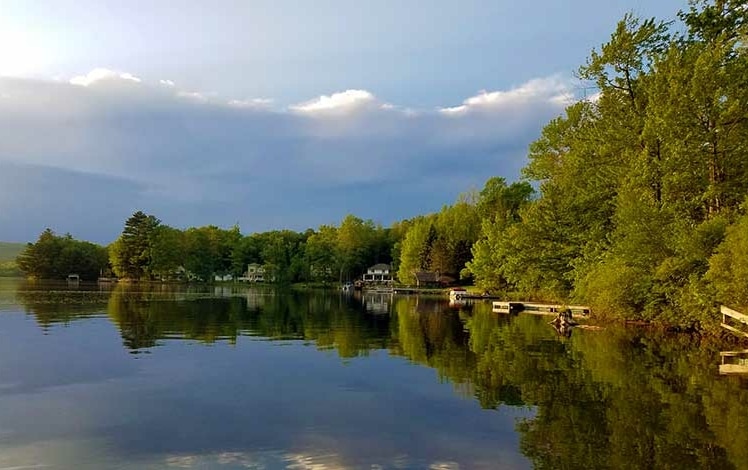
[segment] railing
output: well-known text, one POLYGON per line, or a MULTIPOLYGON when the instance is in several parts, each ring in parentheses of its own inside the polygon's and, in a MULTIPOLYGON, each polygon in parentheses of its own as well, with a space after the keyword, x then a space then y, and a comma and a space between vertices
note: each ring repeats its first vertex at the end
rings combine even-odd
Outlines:
POLYGON ((748 315, 743 314, 723 305, 720 309, 722 316, 721 326, 739 336, 748 338, 748 333, 730 324, 734 320, 738 322, 743 326, 748 325, 748 315))

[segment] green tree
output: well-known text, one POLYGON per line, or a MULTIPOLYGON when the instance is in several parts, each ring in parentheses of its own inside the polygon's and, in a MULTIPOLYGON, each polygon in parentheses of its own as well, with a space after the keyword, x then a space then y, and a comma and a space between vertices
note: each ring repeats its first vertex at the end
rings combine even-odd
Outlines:
POLYGON ((709 269, 706 275, 707 279, 713 284, 717 294, 717 300, 725 304, 737 307, 748 307, 748 215, 743 215, 738 221, 727 229, 727 235, 715 254, 709 260, 709 269))
POLYGON ((159 225, 154 229, 154 233, 152 234, 151 249, 150 272, 161 279, 168 279, 175 276, 178 270, 183 264, 186 250, 184 233, 180 230, 164 225, 159 225))
POLYGON ((84 280, 96 280, 102 270, 107 268, 107 253, 105 248, 92 243, 74 239, 71 235, 58 236, 51 229, 47 229, 40 234, 37 242, 28 244, 22 253, 17 258, 18 267, 26 276, 39 279, 64 279, 70 274, 78 274, 84 280))
POLYGON ((116 275, 121 278, 138 280, 144 278, 149 278, 152 273, 151 268, 153 236, 160 222, 155 216, 148 215, 141 211, 137 211, 126 221, 122 234, 112 246, 110 252, 110 262, 116 275))

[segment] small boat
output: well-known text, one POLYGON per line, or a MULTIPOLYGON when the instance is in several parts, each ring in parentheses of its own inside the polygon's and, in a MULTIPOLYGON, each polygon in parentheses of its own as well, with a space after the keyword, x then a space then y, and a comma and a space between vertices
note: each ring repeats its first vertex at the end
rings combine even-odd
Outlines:
POLYGON ((449 290, 449 296, 450 300, 462 300, 468 298, 469 294, 467 290, 463 288, 453 288, 449 290))

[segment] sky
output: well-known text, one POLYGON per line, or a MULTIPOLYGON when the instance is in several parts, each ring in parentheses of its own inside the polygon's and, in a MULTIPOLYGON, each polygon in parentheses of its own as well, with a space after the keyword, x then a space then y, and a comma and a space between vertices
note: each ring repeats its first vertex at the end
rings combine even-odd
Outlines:
POLYGON ((131 213, 140 209, 175 227, 238 224, 244 233, 287 228, 297 230, 337 223, 348 213, 386 225, 398 220, 438 210, 464 192, 479 189, 493 175, 516 181, 527 160, 527 148, 547 122, 589 91, 573 75, 592 50, 605 42, 625 12, 671 20, 687 0, 459 0, 211 0, 0 0, 0 241, 33 241, 44 228, 101 243, 113 242, 131 213))

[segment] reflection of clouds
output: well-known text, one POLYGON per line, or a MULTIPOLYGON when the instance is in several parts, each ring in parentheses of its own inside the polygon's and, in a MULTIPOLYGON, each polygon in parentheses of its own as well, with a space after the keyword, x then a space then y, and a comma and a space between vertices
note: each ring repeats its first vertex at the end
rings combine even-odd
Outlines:
MULTIPOLYGON (((305 453, 273 451, 257 452, 248 452, 226 451, 227 452, 214 453, 203 455, 193 455, 169 456, 164 459, 165 466, 176 468, 195 468, 212 467, 216 464, 224 466, 239 467, 255 470, 264 470, 268 468, 284 468, 296 470, 336 470, 348 468, 347 466, 339 462, 340 458, 337 454, 326 454, 316 455, 305 453)), ((371 468, 385 468, 380 465, 372 465, 371 468)))
POLYGON ((213 467, 217 464, 223 466, 240 467, 255 470, 265 470, 269 468, 284 468, 294 470, 342 470, 353 467, 360 468, 368 468, 372 470, 383 470, 387 468, 394 468, 401 469, 422 467, 431 470, 461 470, 459 462, 447 461, 437 461, 430 464, 423 462, 416 462, 404 455, 396 456, 387 462, 379 463, 360 463, 352 464, 342 461, 341 455, 334 453, 313 454, 306 452, 283 452, 279 451, 249 452, 226 451, 215 454, 170 456, 164 460, 166 466, 176 468, 196 468, 213 467))
POLYGON ((197 461, 197 457, 193 456, 174 456, 170 457, 167 457, 165 462, 167 466, 171 467, 184 468, 192 468, 197 461))
POLYGON ((429 467, 430 470, 460 470, 460 465, 456 462, 433 462, 429 467))
POLYGON ((336 454, 316 455, 296 454, 292 453, 285 456, 288 463, 287 468, 295 470, 332 470, 345 469, 345 466, 337 462, 336 462, 330 460, 339 460, 339 456, 336 454))

